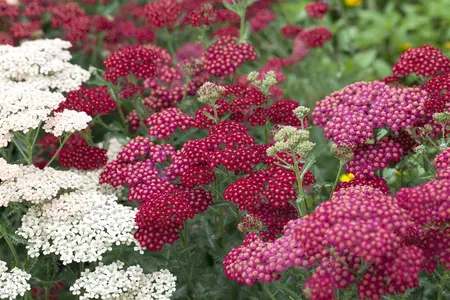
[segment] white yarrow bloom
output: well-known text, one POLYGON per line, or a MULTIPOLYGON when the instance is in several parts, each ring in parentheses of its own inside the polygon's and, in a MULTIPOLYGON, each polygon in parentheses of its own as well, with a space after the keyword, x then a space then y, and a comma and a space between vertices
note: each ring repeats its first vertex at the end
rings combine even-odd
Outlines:
POLYGON ((83 176, 71 171, 63 171, 50 168, 46 168, 42 170, 32 165, 19 165, 9 164, 2 158, 0 158, 0 207, 7 206, 11 203, 29 202, 35 204, 41 203, 47 200, 51 200, 61 192, 67 190, 84 189, 83 182, 83 176))
POLYGON ((7 263, 0 260, 0 299, 8 299, 12 300, 17 298, 19 296, 23 296, 31 287, 28 282, 32 276, 19 268, 13 268, 12 270, 8 271, 7 263))
POLYGON ((3 85, 19 82, 24 82, 32 86, 37 89, 47 90, 51 89, 61 92, 67 92, 79 88, 83 82, 88 80, 90 76, 89 72, 76 65, 70 64, 71 54, 67 49, 71 48, 71 43, 60 39, 40 39, 42 40, 27 41, 16 47, 5 45, 0 45, 0 83, 3 85))
POLYGON ((38 257, 41 250, 44 255, 53 254, 58 255, 64 264, 75 262, 93 262, 101 259, 105 252, 112 250, 112 246, 124 244, 126 245, 137 244, 133 235, 137 227, 135 221, 136 211, 132 208, 117 203, 117 195, 106 195, 96 191, 75 191, 61 196, 43 204, 32 206, 22 218, 22 226, 17 233, 28 240, 28 254, 32 257, 38 257))
MULTIPOLYGON (((14 132, 22 132, 26 133, 31 129, 35 129, 43 122, 48 120, 52 111, 57 108, 66 98, 60 92, 68 92, 79 88, 83 82, 89 79, 90 73, 76 65, 70 64, 71 55, 67 49, 71 47, 70 42, 57 39, 45 39, 41 40, 28 41, 17 47, 6 45, 0 45, 0 84, 2 88, 0 92, 0 147, 5 147, 11 141, 14 132)), ((82 114, 76 118, 74 113, 64 113, 65 118, 54 119, 57 117, 51 119, 52 126, 48 125, 51 131, 58 131, 55 124, 59 124, 59 131, 74 130, 81 127, 81 123, 88 118, 82 114)))
POLYGON ((67 133, 71 133, 82 130, 88 127, 88 123, 93 119, 84 112, 78 112, 74 110, 66 110, 56 113, 51 117, 47 120, 43 128, 46 132, 50 133, 56 136, 61 136, 67 133))
POLYGON ((32 129, 37 128, 41 122, 46 121, 52 110, 56 109, 65 98, 62 94, 48 91, 36 90, 25 84, 17 84, 10 86, 3 86, 0 90, 0 147, 5 147, 10 142, 12 137, 11 132, 21 131, 25 133, 32 129))
POLYGON ((80 296, 80 300, 97 299, 126 300, 165 300, 170 298, 175 289, 176 281, 176 277, 167 270, 162 270, 149 274, 145 274, 140 266, 131 266, 124 270, 124 263, 119 261, 108 265, 99 264, 93 272, 88 271, 84 272, 80 278, 70 288, 73 294, 80 296))

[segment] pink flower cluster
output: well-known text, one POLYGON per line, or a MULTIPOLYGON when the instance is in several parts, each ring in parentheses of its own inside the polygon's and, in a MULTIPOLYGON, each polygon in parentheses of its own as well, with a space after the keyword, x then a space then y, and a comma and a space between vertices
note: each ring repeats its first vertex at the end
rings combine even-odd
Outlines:
POLYGON ((335 92, 321 101, 317 103, 313 113, 313 118, 316 125, 324 128, 324 133, 327 138, 340 145, 348 145, 355 146, 359 144, 364 144, 366 140, 375 138, 373 134, 374 129, 388 127, 395 132, 416 124, 425 116, 425 102, 427 98, 427 94, 419 88, 413 88, 391 87, 384 83, 377 81, 373 82, 361 82, 352 84, 346 87, 341 92, 335 92))
POLYGON ((291 267, 313 268, 314 272, 305 285, 305 293, 313 299, 336 299, 335 291, 357 284, 359 299, 381 299, 383 295, 403 293, 409 288, 418 287, 418 273, 425 269, 432 271, 436 264, 435 257, 449 269, 449 240, 448 229, 442 229, 439 225, 450 220, 449 208, 450 198, 448 181, 433 181, 419 187, 402 189, 396 197, 386 196, 383 192, 368 186, 351 186, 334 193, 331 200, 322 204, 311 214, 303 218, 290 221, 283 231, 283 237, 274 240, 269 239, 249 238, 227 255, 223 262, 226 276, 242 284, 252 285, 257 282, 269 282, 278 279, 281 273, 291 267))

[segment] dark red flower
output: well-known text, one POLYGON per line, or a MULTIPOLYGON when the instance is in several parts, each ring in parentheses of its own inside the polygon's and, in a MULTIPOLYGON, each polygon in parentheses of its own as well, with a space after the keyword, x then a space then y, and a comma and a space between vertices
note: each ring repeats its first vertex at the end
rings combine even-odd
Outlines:
POLYGON ((103 63, 107 70, 104 75, 105 79, 114 83, 116 83, 120 77, 125 77, 129 75, 133 75, 139 78, 148 78, 156 75, 156 62, 158 55, 154 52, 141 46, 130 46, 114 53, 106 59, 103 63))

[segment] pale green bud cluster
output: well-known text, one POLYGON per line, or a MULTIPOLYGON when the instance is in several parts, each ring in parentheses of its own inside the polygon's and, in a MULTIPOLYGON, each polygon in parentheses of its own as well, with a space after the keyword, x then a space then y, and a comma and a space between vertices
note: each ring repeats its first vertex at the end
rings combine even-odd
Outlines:
POLYGON ((302 106, 299 106, 293 111, 297 118, 301 121, 303 121, 304 117, 307 116, 310 111, 310 109, 306 107, 302 106))
POLYGON ((310 136, 309 131, 301 129, 291 126, 284 126, 274 135, 275 144, 267 149, 267 156, 274 156, 278 152, 282 152, 291 151, 300 154, 303 158, 314 149, 315 143, 308 141, 310 136))
POLYGON ((225 90, 226 89, 222 86, 217 85, 211 82, 206 82, 199 88, 198 92, 197 92, 199 96, 198 101, 205 104, 213 104, 217 100, 224 94, 225 90))
POLYGON ((448 112, 440 112, 442 113, 437 113, 433 114, 433 119, 439 123, 442 124, 446 124, 450 122, 450 113, 448 112))
POLYGON ((269 71, 267 72, 262 80, 258 80, 260 74, 257 72, 253 71, 248 74, 247 78, 253 85, 257 87, 266 95, 270 94, 270 87, 277 84, 276 75, 274 71, 269 71))
POLYGON ((424 145, 420 145, 414 148, 414 152, 418 155, 420 155, 426 153, 426 147, 424 145))
POLYGON ((339 147, 338 145, 334 144, 333 144, 330 149, 340 161, 346 163, 353 160, 354 156, 354 154, 351 148, 349 147, 343 146, 339 147))
POLYGON ((257 81, 259 76, 259 73, 255 71, 253 71, 249 73, 247 77, 248 81, 252 83, 257 81))

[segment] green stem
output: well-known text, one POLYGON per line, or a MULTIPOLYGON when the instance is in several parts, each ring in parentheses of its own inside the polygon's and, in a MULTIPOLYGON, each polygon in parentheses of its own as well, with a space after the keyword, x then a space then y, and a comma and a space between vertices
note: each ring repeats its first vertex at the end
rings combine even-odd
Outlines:
POLYGON ((20 146, 13 137, 12 140, 12 141, 21 154, 23 158, 24 158, 27 163, 28 161, 28 157, 24 152, 20 146))
POLYGON ((52 157, 48 163, 47 163, 45 167, 46 167, 50 166, 53 161, 55 160, 59 153, 62 149, 65 144, 72 134, 72 132, 64 137, 62 142, 61 142, 59 147, 56 152, 52 157))
POLYGON ((195 297, 195 299, 200 299, 197 294, 195 288, 192 281, 190 277, 183 266, 179 258, 177 250, 173 247, 175 254, 175 256, 180 267, 186 278, 188 282, 188 284, 192 290, 195 297))
POLYGON ((295 207, 300 215, 301 217, 305 216, 307 212, 306 209, 306 204, 305 206, 306 198, 303 189, 303 185, 302 181, 303 181, 299 168, 299 165, 298 160, 295 154, 291 154, 292 157, 294 165, 294 171, 296 176, 297 182, 298 195, 297 198, 295 207), (301 200, 299 204, 299 199, 301 200))
POLYGON ((268 296, 271 300, 276 300, 276 299, 272 293, 265 284, 261 283, 261 285, 264 291, 268 296))
POLYGON ((449 274, 449 270, 446 270, 443 274, 441 278, 440 286, 438 295, 437 300, 441 300, 443 298, 444 290, 446 283, 447 278, 449 274))
POLYGON ((0 233, 3 237, 8 245, 8 246, 10 249, 12 254, 13 254, 15 261, 17 267, 20 266, 20 261, 18 255, 14 246, 9 238, 8 234, 5 229, 1 224, 0 226, 0 233))
POLYGON ((330 193, 330 197, 334 192, 335 190, 342 171, 343 167, 345 164, 344 162, 340 160, 339 164, 339 168, 333 185, 332 188, 331 192, 330 193))

